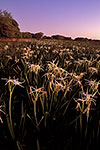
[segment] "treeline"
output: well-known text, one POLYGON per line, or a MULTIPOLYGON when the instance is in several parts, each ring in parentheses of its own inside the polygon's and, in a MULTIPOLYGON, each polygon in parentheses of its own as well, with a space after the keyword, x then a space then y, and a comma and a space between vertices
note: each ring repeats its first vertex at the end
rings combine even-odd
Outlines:
POLYGON ((20 32, 20 30, 19 25, 15 19, 13 19, 12 15, 5 10, 4 11, 0 10, 0 38, 19 38, 32 39, 30 38, 43 39, 41 38, 46 39, 50 39, 65 40, 73 40, 69 37, 65 37, 61 35, 54 35, 50 37, 48 36, 44 36, 44 33, 40 32, 33 34, 35 33, 25 32, 20 32))
POLYGON ((12 15, 5 10, 4 11, 0 10, 0 38, 34 38, 41 39, 43 37, 43 33, 41 32, 35 34, 28 32, 20 32, 20 30, 19 25, 15 19, 13 19, 12 15))
MULTIPOLYGON (((25 32, 20 32, 19 24, 17 22, 12 16, 11 13, 10 13, 5 10, 4 11, 0 10, 0 38, 22 38, 29 39, 33 38, 40 39, 49 39, 64 40, 74 40, 70 37, 67 37, 60 35, 44 36, 44 33, 40 32, 33 34, 35 33, 25 32)), ((99 40, 92 40, 87 38, 79 37, 77 38, 75 38, 74 41, 91 41, 100 42, 99 40)))

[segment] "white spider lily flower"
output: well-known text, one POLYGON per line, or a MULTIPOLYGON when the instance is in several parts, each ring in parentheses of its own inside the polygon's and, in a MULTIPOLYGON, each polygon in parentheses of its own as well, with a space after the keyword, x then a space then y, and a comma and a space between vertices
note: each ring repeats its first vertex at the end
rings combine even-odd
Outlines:
POLYGON ((25 81, 21 82, 17 80, 19 79, 13 79, 1 78, 1 79, 6 81, 6 84, 4 85, 6 85, 10 82, 14 84, 15 85, 17 85, 23 88, 25 87, 20 84, 23 84, 24 82, 25 81))
POLYGON ((86 83, 87 84, 93 87, 95 87, 96 91, 97 90, 99 85, 100 85, 100 81, 96 82, 96 80, 89 80, 85 79, 86 83))
POLYGON ((6 55, 6 57, 10 60, 14 59, 9 55, 6 55))
POLYGON ((58 87, 62 87, 60 88, 65 89, 67 87, 62 85, 62 84, 55 80, 56 83, 58 87))
POLYGON ((78 102, 84 102, 82 101, 87 102, 89 102, 87 101, 92 102, 95 104, 96 100, 94 98, 90 98, 91 94, 89 95, 87 96, 89 97, 75 99, 75 100, 78 104, 78 102))
POLYGON ((40 70, 44 71, 42 67, 43 66, 33 64, 29 64, 28 66, 31 72, 35 72, 37 75, 39 70, 40 70))
POLYGON ((86 83, 86 84, 90 85, 94 85, 96 82, 96 80, 91 80, 85 79, 86 83))
POLYGON ((30 94, 37 92, 35 93, 45 92, 43 90, 44 88, 43 87, 39 88, 35 88, 32 86, 30 86, 30 94))
POLYGON ((98 73, 98 69, 94 67, 89 67, 88 69, 89 71, 94 73, 94 72, 98 73))

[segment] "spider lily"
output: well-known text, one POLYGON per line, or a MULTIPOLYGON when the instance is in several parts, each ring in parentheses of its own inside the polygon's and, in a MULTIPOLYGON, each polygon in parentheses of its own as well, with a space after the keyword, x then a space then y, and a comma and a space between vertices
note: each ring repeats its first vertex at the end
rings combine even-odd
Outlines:
POLYGON ((3 78, 1 79, 6 81, 6 84, 5 85, 9 84, 7 83, 12 83, 16 86, 17 85, 23 88, 25 87, 21 85, 25 82, 23 81, 24 82, 19 82, 18 79, 11 79, 3 78))

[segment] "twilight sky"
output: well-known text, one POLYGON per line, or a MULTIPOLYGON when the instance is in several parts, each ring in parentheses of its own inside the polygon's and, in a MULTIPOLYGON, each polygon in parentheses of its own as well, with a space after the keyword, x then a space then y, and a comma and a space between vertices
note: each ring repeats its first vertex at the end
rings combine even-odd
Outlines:
POLYGON ((100 39, 100 0, 0 0, 0 9, 5 10, 6 10, 11 13, 13 17, 19 24, 21 31, 37 33, 35 32, 42 32, 46 35, 50 35, 59 34, 66 36, 69 36, 73 38, 78 37, 86 37, 94 39, 100 39))

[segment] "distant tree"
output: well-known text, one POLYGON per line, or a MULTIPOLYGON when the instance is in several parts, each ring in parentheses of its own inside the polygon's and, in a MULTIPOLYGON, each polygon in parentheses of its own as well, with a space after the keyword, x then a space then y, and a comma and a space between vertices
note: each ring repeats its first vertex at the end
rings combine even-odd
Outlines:
POLYGON ((64 40, 66 38, 64 36, 60 35, 53 35, 52 38, 55 39, 60 40, 64 40))
POLYGON ((13 19, 13 18, 10 13, 9 14, 6 10, 4 11, 0 10, 0 37, 5 37, 10 38, 19 37, 20 35, 20 31, 19 26, 15 19, 13 19))
POLYGON ((78 37, 73 40, 78 41, 88 41, 90 39, 82 37, 78 37))
POLYGON ((63 40, 72 40, 71 37, 67 37, 60 35, 52 35, 52 39, 63 40))
POLYGON ((43 39, 53 39, 49 36, 43 36, 43 39))
POLYGON ((74 40, 70 37, 65 37, 65 40, 74 40))
POLYGON ((36 39, 41 39, 43 37, 43 33, 41 32, 34 34, 36 39))
POLYGON ((33 39, 34 37, 35 39, 35 34, 33 33, 31 33, 33 39))
POLYGON ((21 38, 32 38, 32 34, 29 32, 21 32, 21 38))

